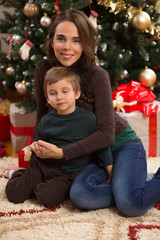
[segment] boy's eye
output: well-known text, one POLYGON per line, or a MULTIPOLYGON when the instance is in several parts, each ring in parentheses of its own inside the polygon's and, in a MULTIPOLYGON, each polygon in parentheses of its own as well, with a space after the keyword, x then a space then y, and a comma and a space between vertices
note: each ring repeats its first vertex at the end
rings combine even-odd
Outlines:
POLYGON ((64 90, 63 93, 68 93, 68 91, 66 90, 64 90))
POLYGON ((50 92, 50 95, 54 96, 55 94, 56 96, 56 92, 50 92))

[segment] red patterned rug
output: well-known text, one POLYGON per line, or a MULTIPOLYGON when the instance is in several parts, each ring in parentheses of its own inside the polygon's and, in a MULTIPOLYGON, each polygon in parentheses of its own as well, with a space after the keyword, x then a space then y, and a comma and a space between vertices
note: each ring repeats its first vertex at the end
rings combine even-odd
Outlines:
MULTIPOLYGON (((135 218, 127 218, 120 216, 116 208, 105 209, 101 210, 83 212, 75 208, 69 200, 58 206, 51 209, 47 209, 42 206, 35 200, 29 200, 21 204, 14 204, 7 201, 4 191, 7 181, 8 180, 0 176, 0 240, 73 240, 146 240, 160 240, 160 203, 158 203, 143 216, 135 218)), ((18 165, 17 159, 13 158, 7 158, 0 158, 0 172, 1 172, 8 167, 12 166, 14 167, 18 165)), ((154 171, 160 166, 160 157, 148 159, 148 165, 149 171, 154 171)))

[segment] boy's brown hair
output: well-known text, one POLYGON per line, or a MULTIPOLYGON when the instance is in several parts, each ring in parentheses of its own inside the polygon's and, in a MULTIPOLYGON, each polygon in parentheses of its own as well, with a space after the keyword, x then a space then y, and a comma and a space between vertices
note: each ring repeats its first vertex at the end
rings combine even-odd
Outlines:
POLYGON ((79 75, 76 74, 71 68, 60 66, 55 66, 57 67, 53 67, 47 71, 47 72, 44 79, 44 92, 47 99, 47 87, 48 83, 50 85, 55 83, 63 79, 65 79, 69 80, 72 85, 73 89, 75 92, 76 94, 79 90, 80 92, 80 79, 79 75))

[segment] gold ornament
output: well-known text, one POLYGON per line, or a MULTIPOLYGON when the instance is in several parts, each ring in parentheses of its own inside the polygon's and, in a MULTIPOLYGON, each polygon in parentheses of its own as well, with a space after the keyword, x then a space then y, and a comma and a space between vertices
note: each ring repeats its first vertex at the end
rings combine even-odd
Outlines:
POLYGON ((16 89, 18 93, 24 95, 22 94, 26 94, 27 90, 27 88, 24 80, 21 82, 16 84, 16 89))
POLYGON ((40 24, 44 27, 48 27, 51 23, 51 20, 47 15, 45 12, 44 15, 40 20, 40 24))
POLYGON ((150 25, 151 21, 149 14, 143 11, 139 11, 139 12, 135 14, 132 20, 132 23, 135 28, 139 30, 143 30, 147 29, 150 25))
POLYGON ((144 67, 146 68, 140 72, 142 73, 140 73, 138 79, 142 85, 146 87, 150 87, 154 85, 155 82, 157 77, 156 76, 155 72, 151 69, 148 68, 148 67, 144 67))
POLYGON ((10 64, 9 66, 6 70, 6 74, 9 75, 14 75, 15 71, 15 70, 10 64))
POLYGON ((40 10, 39 6, 34 3, 30 2, 26 3, 26 4, 24 8, 24 14, 28 17, 34 17, 38 15, 40 10))

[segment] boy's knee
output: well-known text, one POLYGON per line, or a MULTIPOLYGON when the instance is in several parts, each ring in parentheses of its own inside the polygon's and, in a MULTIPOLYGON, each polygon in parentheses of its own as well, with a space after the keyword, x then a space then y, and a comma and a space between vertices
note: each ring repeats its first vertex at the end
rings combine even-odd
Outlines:
POLYGON ((12 188, 11 190, 7 184, 5 191, 6 196, 9 202, 16 203, 14 204, 23 203, 25 200, 21 194, 17 194, 15 190, 12 188))
POLYGON ((62 202, 57 198, 59 196, 55 196, 55 193, 54 195, 49 191, 45 188, 45 184, 41 183, 42 184, 38 184, 35 189, 35 191, 34 191, 37 198, 40 204, 44 205, 43 206, 47 208, 51 208, 59 204, 60 203, 62 202))

